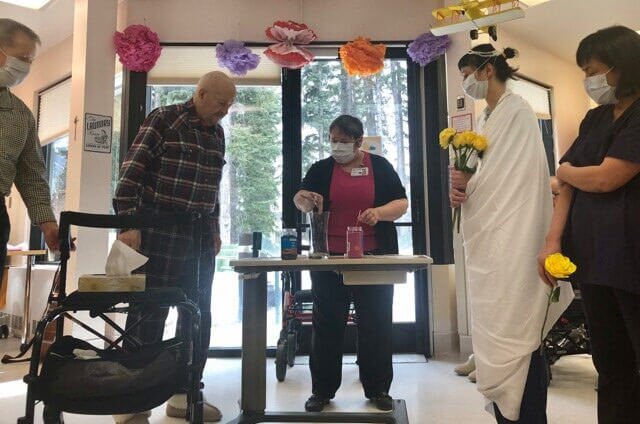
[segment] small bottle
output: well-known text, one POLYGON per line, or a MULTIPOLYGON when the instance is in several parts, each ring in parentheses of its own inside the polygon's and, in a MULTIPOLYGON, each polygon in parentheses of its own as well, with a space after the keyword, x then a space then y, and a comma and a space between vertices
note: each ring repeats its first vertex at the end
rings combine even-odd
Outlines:
POLYGON ((293 260, 297 259, 298 249, 298 244, 297 233, 295 229, 285 228, 282 233, 281 240, 281 259, 286 260, 293 260))

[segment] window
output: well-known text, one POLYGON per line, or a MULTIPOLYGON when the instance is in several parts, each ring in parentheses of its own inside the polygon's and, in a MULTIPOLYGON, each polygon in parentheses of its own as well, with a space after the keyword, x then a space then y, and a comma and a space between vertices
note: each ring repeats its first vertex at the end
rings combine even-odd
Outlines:
POLYGON ((553 123, 551 105, 551 88, 530 80, 522 76, 518 75, 518 80, 508 80, 508 87, 515 93, 519 95, 529 103, 537 116, 547 158, 550 174, 555 175, 556 164, 555 161, 555 149, 553 123))
MULTIPOLYGON (((43 147, 43 151, 54 213, 57 219, 64 208, 66 189, 66 177, 68 150, 69 145, 68 130, 70 117, 71 87, 71 78, 68 78, 39 93, 38 98, 37 126, 38 136, 43 147)), ((30 249, 46 249, 46 243, 38 226, 33 225, 30 237, 30 249)), ((58 259, 55 254, 49 253, 45 261, 54 261, 58 259)))

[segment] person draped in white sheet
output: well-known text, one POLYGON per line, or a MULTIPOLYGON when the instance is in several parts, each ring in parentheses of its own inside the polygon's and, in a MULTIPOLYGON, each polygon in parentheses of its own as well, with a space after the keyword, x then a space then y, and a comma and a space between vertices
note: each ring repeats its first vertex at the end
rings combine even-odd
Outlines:
MULTIPOLYGON (((510 47, 499 53, 491 44, 482 44, 475 47, 460 59, 458 66, 464 77, 463 87, 467 95, 478 100, 486 100, 487 107, 479 120, 478 131, 487 137, 489 145, 478 165, 477 173, 470 175, 451 169, 451 207, 462 206, 462 233, 464 241, 465 264, 471 304, 473 348, 477 370, 477 388, 485 396, 487 411, 494 414, 498 423, 546 424, 546 408, 548 376, 545 358, 539 348, 549 288, 540 283, 537 266, 537 253, 543 244, 552 214, 552 198, 549 188, 549 172, 543 143, 535 114, 527 102, 507 88, 506 83, 516 72, 506 62, 518 53, 510 47)), ((560 303, 553 305, 546 328, 550 328, 574 296, 569 285, 563 285, 560 303)))

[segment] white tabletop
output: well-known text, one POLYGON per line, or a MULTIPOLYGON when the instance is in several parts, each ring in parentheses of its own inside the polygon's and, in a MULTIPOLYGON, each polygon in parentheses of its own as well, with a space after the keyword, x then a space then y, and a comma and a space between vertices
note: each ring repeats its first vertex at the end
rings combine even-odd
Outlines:
POLYGON ((426 268, 433 263, 433 259, 425 255, 367 255, 362 258, 352 259, 341 256, 334 256, 322 259, 312 259, 302 255, 293 260, 286 260, 276 257, 250 258, 232 260, 228 263, 237 272, 258 272, 298 270, 323 270, 346 271, 404 270, 409 272, 426 268))

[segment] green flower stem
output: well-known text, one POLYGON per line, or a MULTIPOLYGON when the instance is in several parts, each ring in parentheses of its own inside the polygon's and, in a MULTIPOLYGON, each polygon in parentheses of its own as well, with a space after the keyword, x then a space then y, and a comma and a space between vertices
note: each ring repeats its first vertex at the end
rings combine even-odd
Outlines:
POLYGON ((558 285, 549 292, 545 316, 542 327, 540 337, 541 342, 540 347, 540 352, 543 353, 544 351, 544 329, 545 329, 551 304, 553 303, 557 303, 559 300, 560 287, 558 285))

